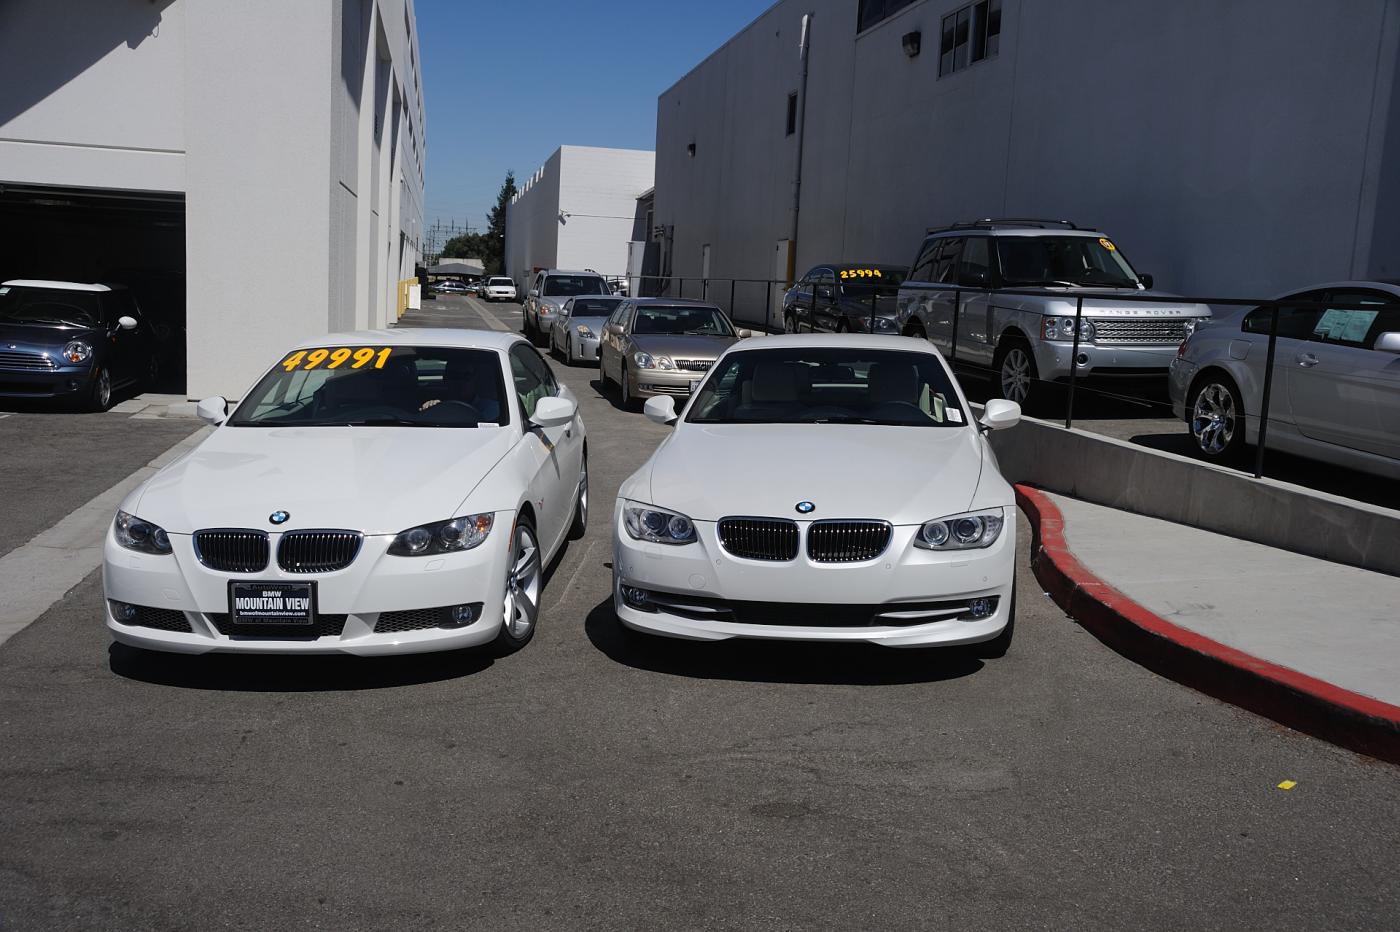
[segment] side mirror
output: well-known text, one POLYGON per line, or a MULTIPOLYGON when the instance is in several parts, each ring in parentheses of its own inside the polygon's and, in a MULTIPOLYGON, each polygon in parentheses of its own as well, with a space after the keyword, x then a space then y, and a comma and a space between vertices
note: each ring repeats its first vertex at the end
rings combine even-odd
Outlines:
POLYGON ((133 317, 124 315, 118 318, 118 327, 122 330, 133 330, 137 328, 138 323, 133 317))
POLYGON ((1145 289, 1152 289, 1154 285, 1154 277, 1150 274, 1139 274, 1139 279, 1145 289))
POLYGON ((999 430, 1015 426, 1021 418, 1021 409, 1018 403, 1003 399, 992 399, 986 402, 983 415, 979 423, 988 430, 999 430))
POLYGON ((960 286, 977 288, 986 288, 990 279, 989 273, 985 271, 966 271, 959 274, 958 283, 960 286))
POLYGON ((215 396, 198 401, 196 412, 199 419, 205 423, 216 426, 224 422, 228 414, 228 402, 223 396, 215 396))
POLYGON ((576 412, 576 404, 568 399, 550 396, 538 400, 530 422, 542 428, 551 428, 566 425, 572 421, 576 412))
POLYGON ((737 329, 736 334, 738 339, 746 339, 755 336, 754 330, 746 329, 737 329))
POLYGON ((1400 332, 1384 332, 1378 335, 1375 342, 1374 349, 1381 352, 1400 354, 1400 332))
POLYGON ((674 423, 678 418, 675 408, 674 398, 664 395, 660 395, 651 398, 646 401, 643 408, 644 415, 650 420, 658 424, 667 425, 674 423))
POLYGON ((531 297, 538 297, 539 293, 537 289, 529 289, 528 296, 531 297))
POLYGON ((623 330, 621 323, 609 322, 605 328, 608 333, 615 334, 621 334, 623 330))
POLYGON ((820 285, 815 288, 816 295, 819 299, 829 301, 834 299, 834 289, 828 285, 820 285))

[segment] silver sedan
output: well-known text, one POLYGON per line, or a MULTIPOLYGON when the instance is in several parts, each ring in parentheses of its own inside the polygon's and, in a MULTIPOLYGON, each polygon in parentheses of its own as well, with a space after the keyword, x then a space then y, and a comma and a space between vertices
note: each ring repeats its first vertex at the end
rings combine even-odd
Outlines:
MULTIPOLYGON (((1266 445, 1323 462, 1400 479, 1400 283, 1393 281, 1355 281, 1320 285, 1281 296, 1266 445)), ((1257 443, 1264 378, 1273 311, 1268 305, 1218 317, 1196 331, 1183 345, 1169 372, 1169 391, 1175 415, 1186 421, 1202 456, 1218 462, 1238 459, 1246 445, 1257 443)))
POLYGON ((738 339, 753 335, 747 330, 737 330, 718 306, 700 302, 660 298, 640 298, 626 300, 608 321, 604 330, 599 354, 600 378, 605 386, 610 382, 620 385, 622 406, 631 409, 642 399, 659 395, 688 397, 717 358, 738 339))
POLYGON ((564 305, 550 327, 549 340, 551 353, 558 358, 563 358, 568 365, 598 361, 601 335, 610 315, 617 310, 623 299, 617 296, 586 295, 570 298, 564 305))

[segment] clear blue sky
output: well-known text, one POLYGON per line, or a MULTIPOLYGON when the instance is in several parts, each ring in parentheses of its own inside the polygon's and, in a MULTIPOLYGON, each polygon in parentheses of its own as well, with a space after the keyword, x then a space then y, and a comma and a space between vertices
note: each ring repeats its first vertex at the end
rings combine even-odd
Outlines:
POLYGON ((425 222, 467 221, 482 231, 507 170, 514 169, 518 180, 530 176, 560 144, 654 149, 657 96, 771 5, 772 0, 704 0, 698 3, 632 0, 514 0, 510 3, 454 0, 417 0, 415 7, 422 62, 427 128, 425 222))

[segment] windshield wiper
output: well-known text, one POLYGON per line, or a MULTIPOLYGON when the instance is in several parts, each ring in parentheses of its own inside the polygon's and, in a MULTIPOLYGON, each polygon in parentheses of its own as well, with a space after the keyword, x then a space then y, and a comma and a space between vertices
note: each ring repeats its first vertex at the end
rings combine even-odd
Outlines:
POLYGON ((1081 287, 1082 283, 1063 280, 1035 280, 1013 279, 1003 279, 1003 284, 1015 287, 1020 286, 1031 286, 1040 287, 1052 285, 1066 287, 1081 287))
POLYGON ((415 420, 399 417, 376 417, 354 421, 344 422, 344 426, 400 426, 423 427, 448 426, 419 420, 415 420))

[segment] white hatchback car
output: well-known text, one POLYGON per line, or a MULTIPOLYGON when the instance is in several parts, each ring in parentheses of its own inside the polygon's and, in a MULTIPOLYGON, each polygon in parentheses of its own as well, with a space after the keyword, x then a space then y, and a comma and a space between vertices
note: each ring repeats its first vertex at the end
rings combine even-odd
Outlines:
POLYGON ((520 648, 532 638, 539 616, 543 568, 570 535, 582 535, 588 516, 587 442, 575 399, 553 376, 539 353, 519 336, 467 330, 385 330, 333 335, 291 349, 250 389, 230 416, 223 397, 200 402, 200 415, 218 427, 192 451, 162 469, 125 498, 106 537, 103 569, 107 625, 115 641, 142 648, 186 653, 225 652, 390 654, 452 649, 490 643, 503 653, 520 648))
POLYGON ((986 656, 1004 655, 1014 632, 1015 503, 1012 489, 1002 477, 983 431, 1015 425, 1021 413, 1014 401, 991 401, 978 424, 941 356, 926 341, 893 337, 807 335, 742 340, 720 357, 679 419, 669 395, 647 401, 647 416, 677 426, 643 466, 622 484, 614 513, 614 605, 621 623, 638 631, 696 640, 744 638, 871 642, 894 647, 977 644, 986 656))

